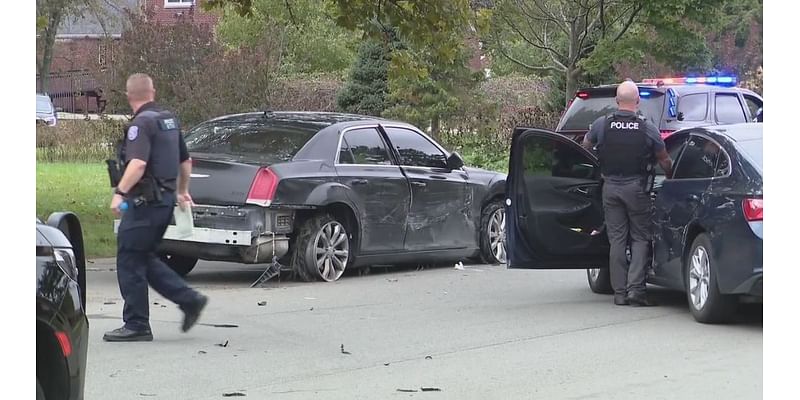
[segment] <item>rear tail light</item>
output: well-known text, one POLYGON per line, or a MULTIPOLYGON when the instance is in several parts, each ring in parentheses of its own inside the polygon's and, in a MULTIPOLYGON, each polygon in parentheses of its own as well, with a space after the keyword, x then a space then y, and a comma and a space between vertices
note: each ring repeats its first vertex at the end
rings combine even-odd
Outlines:
POLYGON ((269 206, 271 203, 276 190, 279 178, 268 168, 260 168, 256 174, 247 197, 246 203, 264 206, 269 206))
POLYGON ((660 134, 662 139, 665 139, 671 135, 676 131, 673 130, 660 130, 660 134))
POLYGON ((67 357, 71 355, 72 351, 71 343, 69 337, 66 333, 58 330, 55 334, 57 340, 61 348, 64 357, 67 357))
POLYGON ((585 99, 589 97, 589 93, 585 92, 578 92, 576 96, 582 99, 585 99))
POLYGON ((745 219, 750 222, 755 221, 763 221, 763 199, 757 198, 748 198, 743 201, 743 207, 745 219))

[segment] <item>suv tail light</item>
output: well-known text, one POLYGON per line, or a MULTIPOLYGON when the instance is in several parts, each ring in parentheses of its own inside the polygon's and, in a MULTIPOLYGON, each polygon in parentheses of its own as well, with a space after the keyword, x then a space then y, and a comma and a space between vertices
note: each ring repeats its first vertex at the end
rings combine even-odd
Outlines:
POLYGON ((252 183, 246 202, 248 204, 253 204, 268 207, 271 203, 276 190, 279 179, 269 168, 263 167, 258 170, 252 183))
POLYGON ((665 139, 671 135, 676 131, 673 130, 660 130, 660 134, 662 139, 665 139))
POLYGON ((749 222, 756 221, 763 221, 763 199, 759 198, 749 198, 743 200, 743 207, 745 219, 749 222))

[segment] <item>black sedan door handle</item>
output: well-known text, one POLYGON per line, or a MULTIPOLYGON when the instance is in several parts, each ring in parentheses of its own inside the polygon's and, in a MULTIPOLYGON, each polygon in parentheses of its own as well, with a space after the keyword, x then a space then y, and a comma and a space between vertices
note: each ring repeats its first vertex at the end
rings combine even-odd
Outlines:
POLYGON ((368 180, 366 179, 355 179, 350 182, 353 185, 363 185, 368 183, 368 180))
POLYGON ((424 182, 420 181, 413 181, 410 183, 414 186, 420 187, 424 187, 428 185, 424 182))

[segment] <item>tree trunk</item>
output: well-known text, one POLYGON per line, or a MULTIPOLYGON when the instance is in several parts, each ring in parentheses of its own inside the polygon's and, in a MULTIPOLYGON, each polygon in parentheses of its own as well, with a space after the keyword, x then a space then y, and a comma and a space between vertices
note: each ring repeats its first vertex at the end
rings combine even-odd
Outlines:
POLYGON ((440 121, 440 117, 438 114, 434 115, 431 121, 431 135, 434 140, 439 141, 440 121))
POLYGON ((566 74, 565 105, 565 106, 569 104, 570 100, 574 98, 577 87, 577 81, 576 77, 574 73, 575 69, 568 69, 565 74, 566 74))
POLYGON ((61 9, 56 9, 49 16, 45 30, 44 28, 42 59, 39 66, 40 82, 40 89, 42 93, 46 93, 48 91, 49 75, 52 62, 53 52, 58 26, 59 26, 63 15, 61 9))

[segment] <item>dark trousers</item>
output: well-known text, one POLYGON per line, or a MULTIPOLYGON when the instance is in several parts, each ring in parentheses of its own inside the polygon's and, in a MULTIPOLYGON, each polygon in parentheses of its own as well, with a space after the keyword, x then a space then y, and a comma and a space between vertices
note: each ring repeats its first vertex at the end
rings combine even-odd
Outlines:
POLYGON ((645 293, 646 268, 652 231, 652 201, 649 194, 644 192, 642 185, 642 180, 637 180, 618 182, 606 180, 602 195, 606 227, 610 244, 610 257, 609 264, 611 284, 616 296, 636 295, 645 293), (626 255, 626 249, 630 238, 631 246, 631 261, 629 266, 626 255))
POLYGON ((197 292, 190 288, 180 276, 160 260, 156 253, 159 244, 172 219, 176 197, 174 193, 165 192, 162 202, 135 207, 131 206, 122 215, 117 238, 117 275, 121 293, 124 300, 123 319, 127 328, 135 330, 150 329, 149 317, 148 283, 161 295, 183 308, 194 304, 198 296, 197 292))

